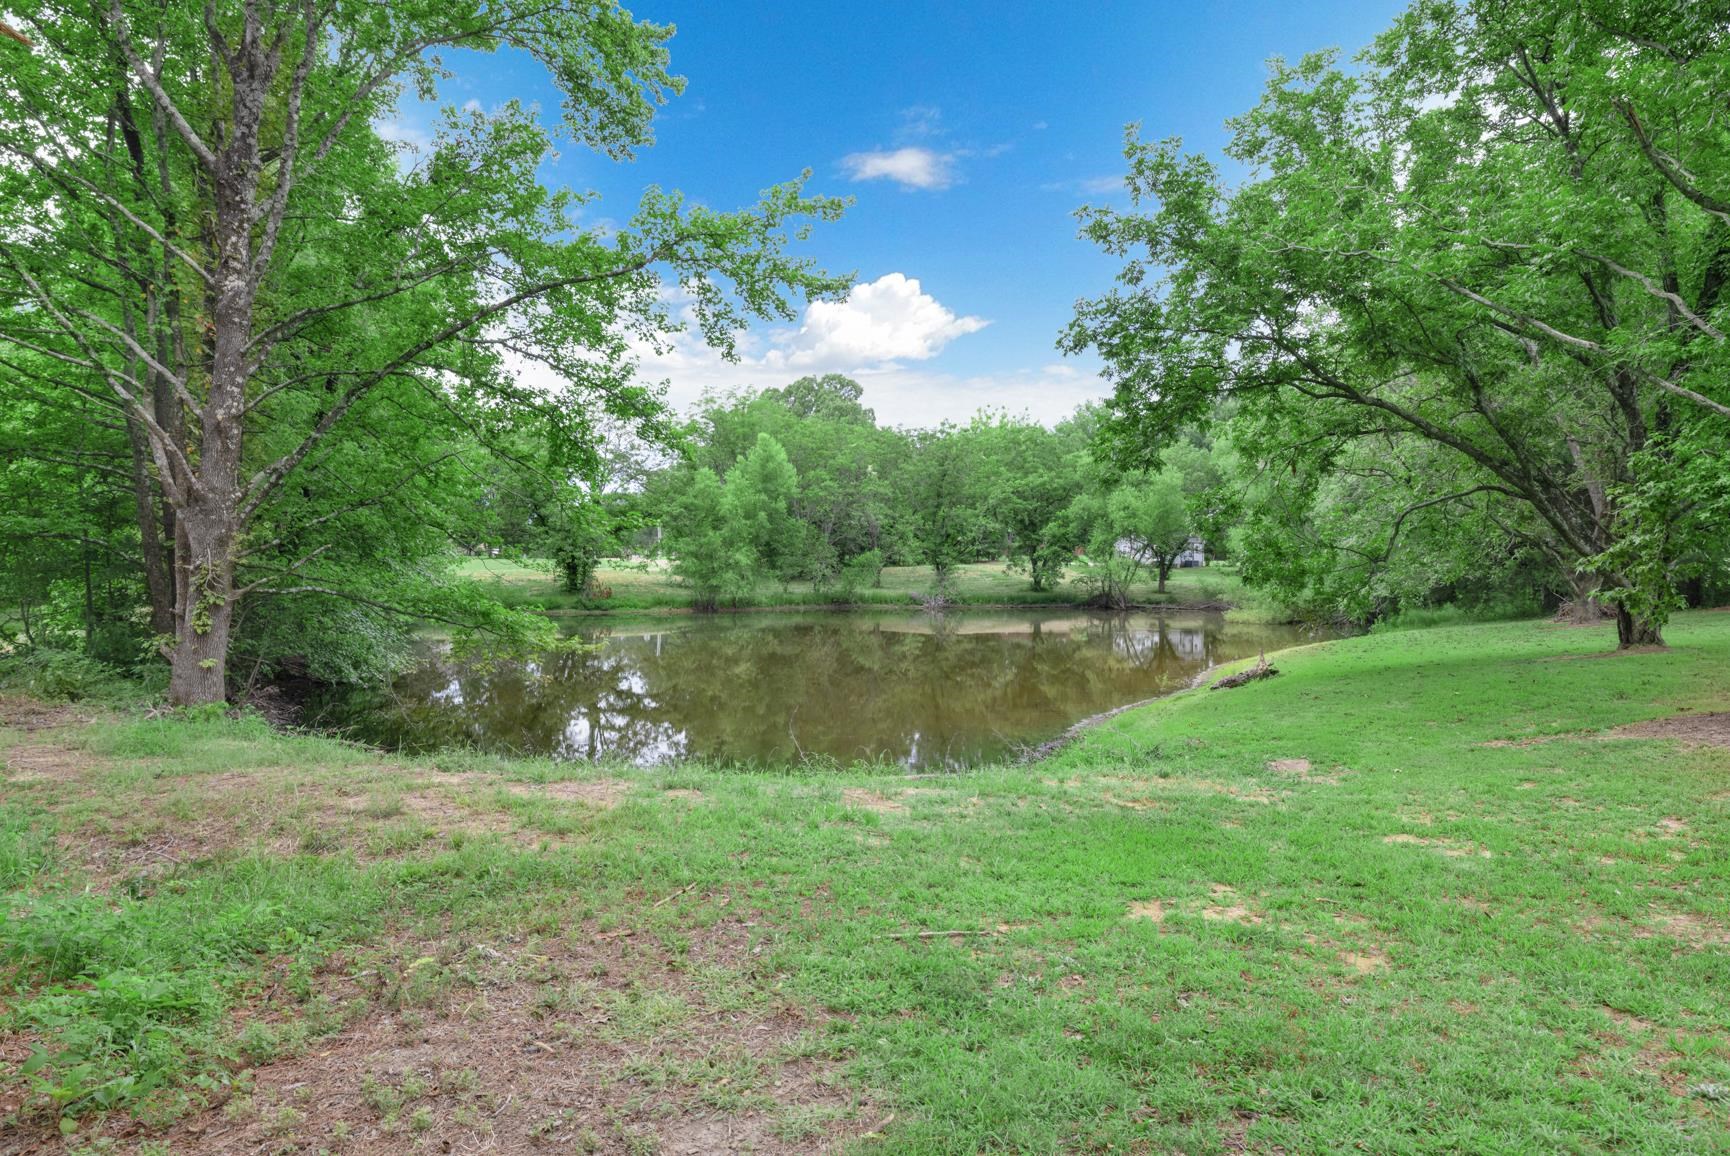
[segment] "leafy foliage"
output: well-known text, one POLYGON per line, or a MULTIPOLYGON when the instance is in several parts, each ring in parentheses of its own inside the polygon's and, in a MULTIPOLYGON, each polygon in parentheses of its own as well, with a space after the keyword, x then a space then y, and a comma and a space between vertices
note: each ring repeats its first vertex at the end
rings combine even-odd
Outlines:
POLYGON ((1228 403, 1251 429, 1259 467, 1330 472, 1353 445, 1426 443, 1451 489, 1393 481, 1379 505, 1386 545, 1411 514, 1440 507, 1477 508, 1509 527, 1496 536, 1546 555, 1566 574, 1593 569, 1618 601, 1623 644, 1657 640, 1680 556, 1714 551, 1681 507, 1636 497, 1644 487, 1669 485, 1659 464, 1695 438, 1722 445, 1730 404, 1720 371, 1730 231, 1722 190, 1699 184, 1722 148, 1705 93, 1726 66, 1721 19, 1666 2, 1628 5, 1488 4, 1419 0, 1349 73, 1329 53, 1275 66, 1262 103, 1235 121, 1227 156, 1250 175, 1232 188, 1218 162, 1131 134, 1126 151, 1135 208, 1084 210, 1083 232, 1125 263, 1116 290, 1081 305, 1064 344, 1100 352, 1116 385, 1106 436, 1125 460, 1141 463, 1228 403), (1655 555, 1637 561, 1622 544, 1632 536, 1655 555), (1665 507, 1666 532, 1635 525, 1665 507))
POLYGON ((0 484, 17 513, 0 520, 0 540, 54 533, 56 547, 27 562, 0 564, 0 584, 33 636, 39 607, 81 593, 86 648, 140 653, 154 640, 170 658, 175 702, 216 701, 255 672, 309 656, 333 677, 375 676, 389 666, 414 620, 432 616, 518 644, 544 633, 529 619, 480 606, 442 580, 451 541, 476 541, 486 482, 538 473, 542 528, 577 585, 616 527, 589 509, 611 431, 622 427, 654 445, 673 438, 658 392, 633 380, 632 342, 658 343, 680 328, 661 290, 670 282, 687 298, 689 323, 724 353, 750 318, 792 318, 801 299, 839 294, 848 284, 791 252, 810 222, 835 219, 843 203, 805 193, 802 178, 768 188, 754 207, 728 213, 650 188, 622 227, 596 231, 579 218, 592 197, 539 180, 555 134, 617 160, 650 143, 654 110, 684 86, 668 69, 668 28, 637 20, 614 4, 396 4, 338 3, 310 6, 215 5, 202 14, 138 4, 37 6, 20 24, 32 51, 9 50, 0 144, 0 334, 6 341, 0 426, 0 484), (453 60, 509 47, 537 60, 564 97, 556 126, 516 101, 486 112, 446 108, 429 149, 406 157, 377 131, 405 90, 435 101, 453 60), (98 646, 99 625, 133 621, 141 605, 150 624, 98 646))

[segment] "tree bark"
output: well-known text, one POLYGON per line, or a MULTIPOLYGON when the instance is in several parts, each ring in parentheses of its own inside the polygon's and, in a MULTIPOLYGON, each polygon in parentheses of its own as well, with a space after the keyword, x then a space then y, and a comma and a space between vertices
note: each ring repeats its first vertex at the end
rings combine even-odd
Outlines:
POLYGON ((1618 638, 1618 649, 1626 649, 1639 646, 1664 646, 1660 624, 1637 616, 1624 605, 1617 603, 1616 615, 1618 638))
POLYGON ((1570 596, 1561 608, 1563 616, 1570 622, 1586 624, 1601 622, 1607 615, 1608 609, 1600 598, 1601 580, 1598 575, 1571 572, 1567 576, 1570 589, 1570 596))
POLYGON ((225 702, 227 662, 234 603, 233 586, 233 548, 235 540, 231 515, 222 510, 188 509, 180 517, 176 569, 175 645, 171 653, 170 702, 178 707, 225 702))
POLYGON ((243 453, 248 345, 254 331, 254 308, 264 269, 254 250, 260 159, 260 133, 269 87, 278 62, 275 49, 265 49, 257 15, 249 8, 238 52, 230 64, 233 114, 221 149, 212 155, 214 266, 207 296, 210 352, 208 395, 200 413, 197 472, 177 517, 176 643, 171 656, 170 702, 182 706, 225 702, 230 631, 237 594, 234 588, 235 555, 243 520, 240 474, 243 453))

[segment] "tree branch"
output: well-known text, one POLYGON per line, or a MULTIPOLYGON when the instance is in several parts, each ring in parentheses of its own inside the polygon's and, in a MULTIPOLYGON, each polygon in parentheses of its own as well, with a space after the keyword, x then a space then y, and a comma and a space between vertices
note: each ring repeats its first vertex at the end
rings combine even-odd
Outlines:
POLYGON ((82 333, 61 310, 54 300, 15 256, 10 245, 0 242, 0 256, 26 283, 37 300, 81 351, 91 367, 97 369, 109 386, 132 410, 136 418, 151 434, 149 441, 166 489, 172 493, 183 494, 171 468, 178 468, 191 485, 197 486, 196 478, 180 448, 158 424, 150 410, 121 383, 122 375, 101 361, 86 341, 82 333))
POLYGON ((217 157, 193 128, 161 84, 159 76, 145 63, 135 50, 127 30, 125 18, 119 0, 110 0, 109 17, 114 26, 118 44, 126 58, 131 69, 151 94, 157 106, 203 167, 214 176, 217 168, 217 157))
POLYGON ((655 261, 663 250, 659 249, 635 260, 602 272, 559 278, 532 286, 472 312, 418 343, 349 388, 294 450, 256 473, 247 485, 248 499, 241 516, 244 523, 281 482, 368 391, 385 379, 408 368, 421 355, 450 339, 522 303, 567 287, 628 276, 647 267, 655 261))
POLYGON ((1697 186, 1692 177, 1677 160, 1657 147, 1631 104, 1624 99, 1616 98, 1611 102, 1628 124, 1643 154, 1658 172, 1686 198, 1705 211, 1730 224, 1730 204, 1711 196, 1697 186))
POLYGON ((134 213, 119 200, 104 192, 94 184, 77 173, 47 165, 39 156, 16 147, 0 145, 6 151, 22 158, 51 179, 70 180, 118 212, 167 252, 175 256, 208 285, 212 280, 210 274, 186 252, 165 238, 152 226, 134 213))

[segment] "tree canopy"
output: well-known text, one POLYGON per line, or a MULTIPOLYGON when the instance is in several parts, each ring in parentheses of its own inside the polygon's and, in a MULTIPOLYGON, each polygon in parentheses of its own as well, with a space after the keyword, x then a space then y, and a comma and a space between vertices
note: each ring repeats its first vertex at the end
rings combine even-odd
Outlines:
POLYGON ((1083 232, 1125 262, 1116 290, 1081 305, 1064 344, 1101 353, 1116 388, 1108 435, 1121 455, 1141 461, 1229 401, 1262 467, 1331 470, 1361 446, 1424 443, 1435 468, 1383 520, 1390 537, 1418 512, 1445 505, 1497 519, 1508 538, 1599 578, 1617 608, 1623 645, 1657 641, 1678 580, 1722 544, 1707 474, 1721 474, 1730 400, 1722 375, 1725 273, 1730 270, 1729 191, 1710 182, 1723 145, 1712 98, 1728 61, 1723 17, 1699 5, 1418 2, 1347 72, 1331 53, 1275 65, 1262 103, 1235 121, 1227 156, 1249 174, 1232 186, 1216 161, 1132 134, 1127 149, 1134 208, 1086 210, 1083 232))
POLYGON ((790 318, 799 298, 837 294, 847 286, 788 250, 805 221, 834 219, 842 203, 805 194, 800 180, 770 188, 753 208, 724 213, 651 188, 625 227, 601 232, 582 225, 583 194, 544 186, 538 169, 555 136, 619 159, 650 143, 654 110, 684 84, 668 70, 668 28, 636 20, 614 4, 379 4, 310 0, 303 4, 40 6, 19 27, 35 48, 8 50, 0 128, 0 318, 9 406, 84 414, 105 432, 88 448, 131 493, 151 623, 172 663, 171 699, 182 704, 222 699, 241 606, 310 598, 469 622, 479 606, 449 606, 431 565, 484 456, 574 479, 597 469, 600 422, 615 419, 658 441, 669 436, 658 394, 633 380, 629 343, 676 329, 659 288, 671 280, 688 294, 701 336, 724 349, 749 317, 790 318), (487 113, 450 109, 425 156, 400 156, 373 127, 407 90, 432 98, 448 74, 441 51, 506 49, 526 53, 547 70, 564 98, 555 126, 516 102, 487 113))

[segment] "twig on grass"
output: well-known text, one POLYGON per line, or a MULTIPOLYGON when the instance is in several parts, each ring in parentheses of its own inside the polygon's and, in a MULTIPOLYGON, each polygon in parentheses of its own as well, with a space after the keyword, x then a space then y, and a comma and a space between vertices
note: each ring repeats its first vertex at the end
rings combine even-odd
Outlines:
POLYGON ((1001 933, 995 930, 957 929, 957 930, 892 933, 881 935, 875 938, 893 940, 924 939, 933 939, 960 936, 994 936, 1001 933))
POLYGON ((697 882, 693 882, 678 890, 664 897, 652 905, 652 909, 657 909, 672 901, 674 899, 692 890, 697 886, 697 882))

